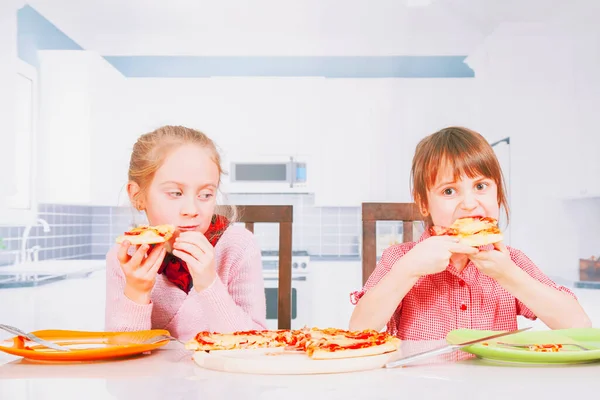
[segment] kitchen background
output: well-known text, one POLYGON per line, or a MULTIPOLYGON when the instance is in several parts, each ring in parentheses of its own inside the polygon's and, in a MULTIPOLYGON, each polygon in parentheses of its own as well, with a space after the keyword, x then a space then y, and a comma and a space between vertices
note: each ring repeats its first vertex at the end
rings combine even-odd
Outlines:
MULTIPOLYGON (((408 177, 415 144, 424 136, 448 125, 463 125, 480 131, 496 147, 510 190, 511 222, 506 229, 509 244, 521 249, 557 282, 577 288, 582 301, 594 298, 595 274, 580 277, 580 260, 600 256, 600 167, 597 105, 600 100, 598 2, 588 0, 555 2, 550 8, 541 0, 519 2, 464 0, 291 1, 205 2, 178 0, 149 7, 143 0, 73 2, 66 0, 10 0, 0 5, 0 88, 0 118, 2 122, 0 236, 5 244, 0 256, 0 300, 18 307, 0 310, 0 320, 27 329, 62 325, 80 329, 103 329, 103 258, 116 236, 144 218, 128 207, 124 189, 130 150, 137 136, 164 124, 183 124, 205 131, 221 147, 226 166, 246 160, 297 159, 306 163, 306 187, 283 189, 257 183, 250 194, 226 176, 223 202, 233 204, 294 205, 293 246, 297 259, 309 263, 307 285, 296 287, 298 298, 310 298, 297 322, 344 327, 352 310, 348 293, 360 287, 361 202, 411 202, 408 177), (45 312, 45 307, 87 307, 96 319, 78 320, 45 312), (39 263, 21 264, 22 254, 39 263)), ((255 227, 267 262, 277 248, 277 226, 266 224, 255 227)), ((378 223, 378 252, 401 238, 400 224, 378 223)))

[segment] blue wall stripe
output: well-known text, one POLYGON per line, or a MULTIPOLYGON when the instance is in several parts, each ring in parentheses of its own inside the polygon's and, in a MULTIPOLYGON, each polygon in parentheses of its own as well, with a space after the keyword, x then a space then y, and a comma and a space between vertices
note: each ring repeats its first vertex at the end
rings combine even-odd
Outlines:
MULTIPOLYGON (((455 56, 265 56, 248 57, 242 56, 218 57, 190 56, 105 56, 104 58, 126 77, 168 77, 179 78, 225 76, 271 76, 282 77, 309 76, 335 78, 474 78, 474 72, 464 62, 466 56, 459 55, 455 56)), ((19 57, 34 66, 38 66, 37 50, 83 50, 83 48, 33 8, 27 5, 17 11, 18 30, 17 35, 19 57)))
POLYGON ((39 50, 82 50, 84 49, 28 4, 17 11, 17 27, 18 55, 20 59, 34 66, 38 66, 39 62, 37 52, 39 50))
POLYGON ((180 78, 226 76, 276 76, 280 77, 315 76, 333 78, 473 78, 475 72, 464 63, 465 56, 323 56, 239 57, 169 56, 106 56, 104 58, 127 77, 161 77, 180 78))

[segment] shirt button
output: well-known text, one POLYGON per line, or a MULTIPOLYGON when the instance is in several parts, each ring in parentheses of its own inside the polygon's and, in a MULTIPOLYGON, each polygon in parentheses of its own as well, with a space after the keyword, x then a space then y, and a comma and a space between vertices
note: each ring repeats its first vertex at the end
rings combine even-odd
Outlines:
POLYGON ((459 279, 459 285, 460 287, 464 287, 465 285, 465 281, 461 279, 460 281, 459 279))
POLYGON ((460 310, 465 311, 467 310, 467 306, 464 304, 463 304, 460 306, 460 310))

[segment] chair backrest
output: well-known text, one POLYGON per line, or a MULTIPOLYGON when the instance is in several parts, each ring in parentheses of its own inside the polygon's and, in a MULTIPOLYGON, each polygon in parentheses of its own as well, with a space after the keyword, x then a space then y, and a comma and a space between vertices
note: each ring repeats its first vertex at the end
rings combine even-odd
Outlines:
POLYGON ((362 203, 362 279, 364 285, 376 266, 376 221, 403 221, 403 235, 402 242, 408 242, 413 241, 413 221, 424 221, 424 218, 419 211, 418 206, 414 203, 362 203))
POLYGON ((291 329, 291 324, 292 316, 291 312, 292 304, 292 237, 293 205, 236 205, 239 215, 238 221, 244 222, 247 229, 254 233, 254 223, 279 223, 279 229, 278 295, 278 305, 277 309, 278 321, 278 329, 291 329))

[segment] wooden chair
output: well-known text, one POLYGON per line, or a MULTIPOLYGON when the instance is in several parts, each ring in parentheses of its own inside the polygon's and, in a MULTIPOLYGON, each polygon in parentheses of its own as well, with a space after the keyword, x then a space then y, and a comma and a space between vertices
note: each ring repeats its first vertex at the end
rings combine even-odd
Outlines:
POLYGON ((364 285, 376 266, 376 221, 403 221, 403 242, 413 241, 413 221, 424 221, 423 217, 420 213, 418 207, 415 203, 362 203, 362 279, 364 285))
POLYGON ((239 216, 238 221, 244 222, 247 229, 254 233, 254 223, 279 223, 278 288, 278 300, 277 315, 279 329, 291 329, 292 312, 292 282, 291 278, 292 272, 292 237, 293 205, 240 205, 236 206, 239 216))

